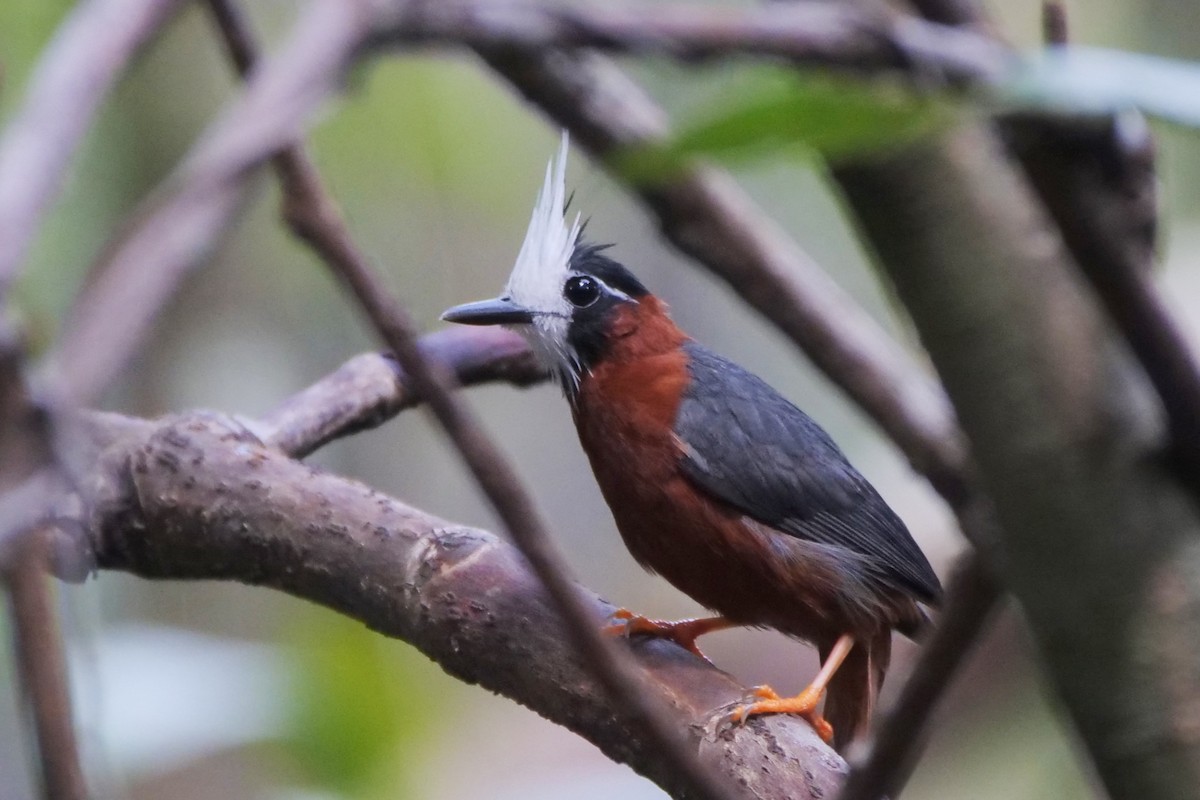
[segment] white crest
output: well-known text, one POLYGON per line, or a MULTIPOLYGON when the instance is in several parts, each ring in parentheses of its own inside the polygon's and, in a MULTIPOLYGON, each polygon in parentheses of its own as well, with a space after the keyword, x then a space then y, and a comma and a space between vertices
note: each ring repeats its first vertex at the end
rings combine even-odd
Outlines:
POLYGON ((558 152, 547 168, 543 186, 538 196, 526 234, 505 290, 505 295, 518 305, 535 313, 532 324, 517 327, 546 366, 573 381, 578 380, 578 360, 566 341, 572 308, 563 295, 563 287, 568 275, 570 260, 580 234, 580 214, 576 214, 573 222, 569 226, 565 217, 566 192, 565 175, 569 138, 564 130, 558 152))

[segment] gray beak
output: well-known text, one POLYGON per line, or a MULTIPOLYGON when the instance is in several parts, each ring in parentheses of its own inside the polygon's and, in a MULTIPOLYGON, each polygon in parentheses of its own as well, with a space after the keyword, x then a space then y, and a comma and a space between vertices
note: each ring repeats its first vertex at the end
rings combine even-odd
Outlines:
POLYGON ((529 324, 533 319, 533 313, 508 299, 502 297, 493 299, 464 304, 450 308, 441 314, 441 319, 449 322, 473 325, 529 324))

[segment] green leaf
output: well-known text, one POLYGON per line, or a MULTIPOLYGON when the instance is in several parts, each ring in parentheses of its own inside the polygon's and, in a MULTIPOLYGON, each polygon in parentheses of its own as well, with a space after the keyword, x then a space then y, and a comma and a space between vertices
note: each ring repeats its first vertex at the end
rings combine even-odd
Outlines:
POLYGON ((1200 128, 1200 64, 1120 51, 1070 46, 1050 48, 1027 60, 1000 92, 1002 99, 1016 104, 1072 113, 1114 113, 1136 108, 1152 116, 1187 127, 1200 128))
POLYGON ((780 69, 758 68, 731 86, 719 88, 720 111, 699 114, 691 122, 684 122, 676 136, 663 147, 626 152, 618 159, 618 169, 635 180, 653 180, 671 173, 692 157, 705 156, 727 160, 750 159, 788 149, 803 156, 837 160, 893 149, 942 127, 953 117, 950 101, 916 93, 891 82, 855 80, 780 69))

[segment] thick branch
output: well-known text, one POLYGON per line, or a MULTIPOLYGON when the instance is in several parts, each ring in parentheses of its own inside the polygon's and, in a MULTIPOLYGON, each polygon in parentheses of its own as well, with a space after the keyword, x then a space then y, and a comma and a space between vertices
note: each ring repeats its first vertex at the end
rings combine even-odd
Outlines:
POLYGON ((1157 219, 1157 182, 1154 171, 1154 145, 1147 121, 1132 111, 1117 117, 1075 121, 1017 118, 1007 120, 1004 128, 1010 148, 1017 154, 1038 193, 1062 231, 1066 244, 1148 375, 1165 409, 1172 433, 1171 455, 1195 491, 1200 492, 1200 363, 1166 307, 1153 281, 1157 219))
MULTIPOLYGON (((120 424, 125 435, 110 442, 91 483, 92 543, 100 566, 154 578, 235 580, 275 588, 322 604, 360 620, 379 632, 411 642, 457 677, 513 698, 590 740, 615 760, 627 763, 671 792, 679 790, 679 777, 642 729, 616 713, 577 655, 549 597, 516 550, 491 535, 433 518, 354 482, 314 471, 262 445, 243 428, 215 416, 180 417, 155 426, 120 424)), ((705 764, 728 777, 742 798, 815 798, 832 796, 844 766, 802 720, 777 716, 716 733, 712 715, 743 699, 745 689, 719 671, 677 647, 660 641, 634 641, 631 647, 640 683, 662 700, 673 721, 705 764)), ((597 625, 614 609, 583 589, 576 589, 597 625)), ((110 417, 91 418, 94 435, 106 436, 110 417)))
POLYGON ((1200 757, 1191 709, 1200 704, 1200 551, 1195 546, 1200 530, 1192 500, 1154 461, 1164 433, 1139 375, 1079 280, 1060 237, 992 135, 970 128, 883 162, 840 170, 838 177, 893 277, 954 400, 1005 530, 1005 575, 1029 617, 1051 675, 1114 798, 1181 798, 1195 795, 1200 757))
POLYGON ((927 83, 932 79, 956 85, 990 84, 1001 78, 1013 60, 1012 52, 988 37, 871 7, 813 2, 781 3, 745 9, 696 6, 554 6, 520 2, 466 2, 450 0, 437 3, 392 3, 393 10, 373 36, 374 42, 460 44, 482 49, 517 48, 535 51, 583 47, 639 54, 661 54, 687 60, 742 54, 756 58, 776 57, 797 65, 838 68, 861 72, 900 71, 927 83))

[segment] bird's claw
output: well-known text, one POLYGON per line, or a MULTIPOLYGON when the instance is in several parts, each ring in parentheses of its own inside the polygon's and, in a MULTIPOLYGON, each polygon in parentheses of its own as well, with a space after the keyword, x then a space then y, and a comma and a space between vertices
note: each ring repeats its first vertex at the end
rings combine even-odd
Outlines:
POLYGON ((760 685, 753 688, 751 695, 762 700, 778 700, 782 699, 774 689, 768 685, 760 685))
POLYGON ((613 612, 608 618, 607 624, 601 628, 601 632, 607 635, 628 637, 630 635, 629 628, 629 622, 638 617, 634 612, 622 607, 613 612))
POLYGON ((712 663, 696 644, 696 638, 708 629, 701 624, 707 620, 685 620, 677 622, 669 622, 647 618, 620 607, 609 618, 610 622, 601 629, 602 634, 627 638, 636 635, 642 635, 670 640, 712 665, 712 663))
POLYGON ((752 716, 781 713, 794 714, 802 717, 809 723, 820 738, 827 744, 833 741, 833 728, 816 709, 823 693, 810 687, 793 697, 782 697, 769 686, 764 685, 753 688, 750 696, 760 698, 752 703, 738 705, 729 715, 731 724, 742 725, 752 716))
POLYGON ((629 639, 633 634, 642 632, 634 629, 633 622, 639 619, 646 619, 624 608, 619 608, 610 615, 607 623, 599 631, 604 635, 629 639))

